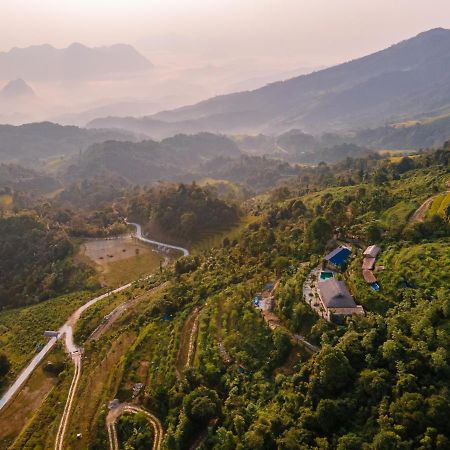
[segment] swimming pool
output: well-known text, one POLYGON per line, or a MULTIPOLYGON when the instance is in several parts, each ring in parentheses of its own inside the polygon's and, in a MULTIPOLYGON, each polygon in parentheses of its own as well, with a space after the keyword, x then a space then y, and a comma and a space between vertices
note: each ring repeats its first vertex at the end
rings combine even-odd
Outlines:
POLYGON ((321 271, 320 276, 320 280, 326 280, 333 277, 334 276, 333 272, 327 271, 321 271))

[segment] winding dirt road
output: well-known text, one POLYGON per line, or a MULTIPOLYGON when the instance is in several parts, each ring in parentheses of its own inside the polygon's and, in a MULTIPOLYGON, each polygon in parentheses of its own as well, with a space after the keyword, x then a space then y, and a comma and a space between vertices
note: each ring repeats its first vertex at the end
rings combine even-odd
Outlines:
POLYGON ((58 430, 55 445, 55 450, 63 450, 64 437, 67 427, 69 417, 72 405, 78 385, 81 373, 81 355, 79 351, 77 351, 72 354, 72 358, 74 362, 75 368, 74 376, 70 387, 66 404, 64 409, 63 414, 58 430))
MULTIPOLYGON (((0 399, 0 410, 14 397, 44 358, 53 347, 58 339, 64 337, 65 346, 74 363, 75 369, 68 396, 58 430, 55 446, 55 450, 62 450, 64 447, 64 438, 71 411, 73 400, 75 396, 81 374, 81 349, 74 343, 73 336, 73 328, 76 324, 84 311, 99 301, 110 296, 130 288, 134 282, 130 282, 90 300, 75 311, 58 331, 58 337, 53 337, 37 355, 35 355, 28 365, 24 368, 15 381, 2 396, 0 399)), ((189 255, 189 251, 185 248, 174 246, 149 239, 143 237, 141 225, 134 223, 129 224, 136 226, 136 235, 137 239, 150 244, 156 245, 160 248, 167 248, 182 252, 184 256, 189 255)), ((150 279, 151 275, 143 279, 150 279)))
POLYGON ((423 202, 414 212, 411 216, 409 220, 409 223, 419 222, 423 222, 425 218, 426 213, 431 205, 434 199, 440 195, 450 193, 450 190, 448 190, 434 195, 423 202))
POLYGON ((111 450, 119 450, 120 448, 117 435, 116 424, 117 420, 122 414, 127 413, 135 414, 142 413, 146 416, 149 422, 153 426, 154 436, 152 450, 160 450, 162 441, 164 436, 164 430, 158 418, 146 410, 135 405, 126 403, 123 403, 109 412, 106 420, 106 424, 108 432, 109 444, 111 450))

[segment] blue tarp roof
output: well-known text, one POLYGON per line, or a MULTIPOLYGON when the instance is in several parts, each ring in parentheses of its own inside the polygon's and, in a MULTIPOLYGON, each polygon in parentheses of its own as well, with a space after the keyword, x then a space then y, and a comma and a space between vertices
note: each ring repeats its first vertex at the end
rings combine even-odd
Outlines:
POLYGON ((348 258, 351 253, 350 249, 346 247, 338 247, 326 256, 325 255, 325 260, 326 260, 333 264, 337 266, 341 266, 345 264, 348 258))

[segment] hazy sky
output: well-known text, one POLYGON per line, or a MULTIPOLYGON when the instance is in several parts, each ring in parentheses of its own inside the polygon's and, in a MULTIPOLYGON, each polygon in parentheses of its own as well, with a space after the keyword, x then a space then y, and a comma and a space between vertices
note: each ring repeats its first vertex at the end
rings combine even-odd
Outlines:
POLYGON ((368 53, 428 29, 440 26, 450 28, 450 0, 445 0, 0 0, 0 50, 8 50, 14 46, 48 43, 61 47, 75 41, 90 45, 99 45, 120 42, 131 43, 151 57, 152 52, 169 51, 176 53, 198 52, 206 59, 223 57, 284 59, 293 58, 297 64, 312 65, 330 64, 368 53))

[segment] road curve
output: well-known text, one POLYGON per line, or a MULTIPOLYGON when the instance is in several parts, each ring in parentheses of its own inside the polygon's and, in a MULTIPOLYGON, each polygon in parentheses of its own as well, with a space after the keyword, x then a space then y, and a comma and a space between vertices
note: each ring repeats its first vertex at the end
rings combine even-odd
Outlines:
POLYGON ((419 222, 423 222, 426 214, 434 199, 440 195, 450 193, 450 190, 446 190, 448 191, 441 192, 434 195, 425 200, 413 213, 409 219, 409 223, 419 222))
POLYGON ((71 354, 78 349, 73 340, 73 327, 76 323, 83 312, 97 302, 109 296, 122 291, 130 287, 133 283, 127 283, 127 284, 92 299, 80 307, 73 313, 62 327, 58 330, 59 334, 58 338, 51 338, 38 354, 36 354, 25 369, 24 368, 15 381, 2 396, 0 400, 0 410, 13 398, 35 369, 53 347, 59 337, 64 337, 67 351, 71 354))
POLYGON ((188 249, 181 247, 168 244, 149 239, 144 237, 142 233, 142 228, 140 224, 129 222, 127 221, 126 223, 135 227, 136 229, 136 233, 135 235, 137 239, 142 241, 148 243, 161 247, 170 249, 182 252, 184 257, 189 255, 189 253, 188 249))
MULTIPOLYGON (((0 411, 14 397, 36 368, 53 347, 59 338, 64 337, 64 341, 67 352, 71 355, 75 365, 75 370, 74 377, 72 381, 62 418, 59 426, 55 449, 63 449, 64 437, 73 400, 81 373, 81 354, 80 350, 75 344, 73 338, 73 328, 84 311, 99 301, 107 297, 127 289, 132 286, 133 282, 130 282, 90 300, 75 311, 58 331, 60 336, 51 338, 38 354, 35 355, 28 365, 24 368, 15 381, 0 398, 0 411)), ((184 256, 189 255, 189 251, 184 248, 171 245, 148 239, 142 236, 142 228, 140 224, 132 223, 128 223, 136 227, 136 237, 141 241, 182 252, 184 256)))
POLYGON ((164 431, 158 418, 146 410, 135 405, 124 403, 109 412, 106 420, 106 424, 108 432, 109 444, 111 450, 119 450, 119 444, 117 436, 116 423, 117 419, 124 413, 130 413, 134 414, 141 413, 145 415, 152 426, 154 431, 154 437, 152 450, 160 450, 162 441, 164 436, 164 431))

